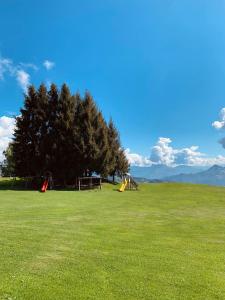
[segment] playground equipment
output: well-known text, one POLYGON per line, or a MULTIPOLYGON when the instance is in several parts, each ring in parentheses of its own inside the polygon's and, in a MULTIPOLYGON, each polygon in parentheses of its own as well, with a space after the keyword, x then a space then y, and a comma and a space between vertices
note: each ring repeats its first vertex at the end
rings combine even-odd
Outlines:
POLYGON ((91 176, 89 177, 78 177, 76 181, 76 186, 78 189, 79 190, 86 189, 90 189, 99 188, 101 191, 102 187, 102 178, 100 177, 91 176))
POLYGON ((56 188, 66 188, 82 190, 86 189, 90 189, 99 188, 101 191, 102 187, 102 178, 100 177, 77 177, 74 183, 70 182, 70 184, 64 185, 64 186, 57 183, 57 181, 53 183, 53 180, 52 175, 47 175, 49 176, 45 176, 44 179, 43 183, 41 187, 41 192, 43 192, 43 193, 47 191, 47 189, 51 190, 53 187, 54 186, 56 188))
POLYGON ((136 190, 138 189, 138 185, 135 181, 131 176, 129 173, 127 173, 122 176, 122 182, 120 187, 118 191, 120 192, 124 192, 126 190, 136 190))
POLYGON ((124 192, 126 188, 128 182, 126 178, 122 181, 122 183, 119 189, 120 192, 124 192))
POLYGON ((42 186, 41 191, 42 192, 46 192, 46 191, 48 187, 48 180, 45 180, 42 186))

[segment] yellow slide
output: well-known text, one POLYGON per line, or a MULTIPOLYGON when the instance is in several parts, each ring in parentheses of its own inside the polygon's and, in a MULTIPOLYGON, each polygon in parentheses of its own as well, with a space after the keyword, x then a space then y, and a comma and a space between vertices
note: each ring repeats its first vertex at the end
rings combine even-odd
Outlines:
POLYGON ((119 192, 124 192, 124 191, 126 187, 128 182, 126 178, 122 183, 119 189, 119 192))

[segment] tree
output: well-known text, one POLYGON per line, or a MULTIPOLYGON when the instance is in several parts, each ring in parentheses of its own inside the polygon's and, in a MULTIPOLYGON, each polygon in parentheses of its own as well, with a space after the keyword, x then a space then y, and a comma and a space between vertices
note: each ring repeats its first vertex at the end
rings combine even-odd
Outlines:
POLYGON ((25 177, 28 176, 35 176, 39 169, 38 152, 38 143, 39 135, 38 130, 36 124, 38 99, 36 91, 34 86, 30 86, 28 89, 28 93, 25 96, 24 108, 21 111, 21 115, 16 118, 16 127, 14 135, 13 149, 13 153, 15 164, 15 169, 17 176, 25 177))
POLYGON ((94 168, 97 173, 103 175, 101 176, 106 176, 109 174, 110 170, 110 146, 108 138, 108 128, 106 123, 101 112, 98 112, 94 125, 94 133, 96 144, 97 153, 94 168))
POLYGON ((67 85, 63 84, 59 92, 56 85, 52 84, 48 92, 44 84, 41 84, 37 91, 34 86, 30 86, 25 97, 24 106, 21 110, 21 115, 16 118, 16 128, 12 145, 12 151, 15 164, 15 171, 18 176, 25 177, 39 177, 47 173, 51 172, 53 176, 60 184, 73 183, 76 177, 84 175, 89 176, 95 173, 105 176, 118 174, 122 174, 128 170, 128 163, 125 155, 120 143, 119 134, 111 119, 108 125, 89 92, 85 93, 84 98, 81 98, 80 94, 71 95, 70 91, 67 85))
POLYGON ((51 84, 50 90, 48 92, 48 107, 47 111, 48 115, 48 126, 46 142, 45 142, 47 154, 46 159, 47 160, 46 164, 46 168, 50 171, 56 174, 58 169, 57 164, 57 155, 58 135, 57 128, 59 105, 59 93, 57 88, 55 84, 51 84))
POLYGON ((15 176, 15 167, 13 155, 13 147, 12 143, 10 143, 7 148, 3 153, 3 154, 5 158, 3 162, 1 170, 2 172, 2 176, 5 177, 10 177, 15 176))
POLYGON ((116 157, 116 173, 120 176, 121 176, 129 171, 129 164, 123 149, 120 149, 116 157))
POLYGON ((44 173, 48 168, 49 162, 49 153, 50 151, 48 141, 49 135, 48 137, 49 121, 49 104, 48 93, 46 88, 44 84, 41 84, 37 92, 37 103, 34 112, 35 116, 34 123, 36 134, 36 150, 37 160, 39 172, 36 174, 40 175, 44 173))
POLYGON ((115 176, 118 170, 118 162, 120 154, 120 150, 121 146, 120 143, 120 139, 119 134, 114 124, 112 119, 110 119, 108 126, 108 143, 110 146, 110 158, 109 173, 112 177, 113 175, 113 181, 115 181, 115 176))
POLYGON ((79 103, 77 110, 77 116, 78 134, 79 138, 77 141, 77 146, 81 154, 81 160, 80 162, 82 166, 82 173, 87 176, 92 174, 95 170, 96 164, 95 162, 99 155, 99 149, 97 145, 96 136, 95 129, 96 131, 96 126, 98 115, 98 111, 92 97, 88 91, 85 94, 84 100, 79 103))
POLYGON ((57 165, 57 171, 56 171, 58 178, 66 184, 67 179, 74 177, 73 174, 74 172, 72 163, 74 154, 73 149, 74 121, 76 107, 75 98, 71 94, 69 89, 66 84, 63 84, 60 93, 58 101, 58 106, 56 118, 55 128, 57 135, 56 143, 57 149, 56 153, 57 165))

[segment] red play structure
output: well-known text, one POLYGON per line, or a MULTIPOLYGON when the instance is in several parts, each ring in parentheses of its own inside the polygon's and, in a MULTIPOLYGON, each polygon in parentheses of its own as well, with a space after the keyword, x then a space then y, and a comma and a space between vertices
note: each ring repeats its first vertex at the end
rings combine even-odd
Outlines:
POLYGON ((41 192, 46 192, 46 191, 48 187, 48 180, 45 180, 41 189, 41 192))

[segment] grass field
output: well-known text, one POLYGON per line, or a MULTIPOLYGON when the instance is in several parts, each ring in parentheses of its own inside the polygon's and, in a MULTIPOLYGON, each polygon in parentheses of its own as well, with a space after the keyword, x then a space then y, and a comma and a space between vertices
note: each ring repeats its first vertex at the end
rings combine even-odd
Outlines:
POLYGON ((141 186, 140 191, 117 193, 115 186, 105 185, 102 191, 51 191, 44 194, 33 191, 20 191, 0 190, 0 300, 25 300, 108 299, 170 299, 225 299, 225 188, 176 184, 147 184, 141 186))

